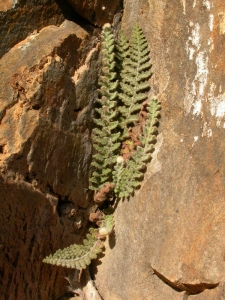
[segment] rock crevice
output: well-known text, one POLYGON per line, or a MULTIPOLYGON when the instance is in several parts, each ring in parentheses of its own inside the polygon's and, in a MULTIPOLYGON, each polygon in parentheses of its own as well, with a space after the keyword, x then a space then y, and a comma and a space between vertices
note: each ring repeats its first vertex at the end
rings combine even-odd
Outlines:
POLYGON ((178 291, 186 291, 188 295, 192 294, 192 295, 201 293, 202 292, 207 289, 211 289, 216 288, 219 284, 220 283, 216 283, 202 282, 196 278, 196 283, 193 283, 183 282, 182 279, 174 282, 165 277, 154 269, 153 270, 155 275, 165 283, 169 285, 172 288, 178 291))

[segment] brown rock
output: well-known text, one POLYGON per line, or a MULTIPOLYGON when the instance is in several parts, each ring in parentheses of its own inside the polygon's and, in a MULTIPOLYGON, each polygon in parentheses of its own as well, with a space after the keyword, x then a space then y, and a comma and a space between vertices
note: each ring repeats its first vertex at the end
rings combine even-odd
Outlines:
POLYGON ((5 11, 4 12, 12 8, 13 6, 13 1, 11 0, 2 0, 0 4, 0 10, 1 12, 5 11))
POLYGON ((20 1, 5 0, 0 2, 0 31, 1 35, 0 52, 0 57, 8 51, 16 44, 24 39, 33 32, 37 32, 46 26, 51 25, 59 25, 65 20, 65 16, 69 14, 69 9, 67 5, 63 1, 45 0, 39 0, 38 2, 33 0, 25 1, 20 1))
POLYGON ((133 25, 136 21, 142 27, 149 42, 154 73, 151 94, 158 97, 162 103, 162 117, 160 121, 159 134, 153 160, 149 165, 141 189, 128 201, 120 202, 115 213, 115 239, 113 248, 108 247, 100 265, 97 266, 96 279, 97 288, 104 299, 111 300, 150 300, 185 299, 189 298, 210 300, 221 298, 221 287, 224 283, 225 214, 224 189, 225 176, 224 171, 225 160, 224 151, 225 82, 224 17, 225 5, 224 1, 149 1, 129 1, 125 2, 122 26, 126 34, 130 34, 133 25))
MULTIPOLYGON (((150 44, 153 69, 151 96, 157 96, 162 103, 162 116, 153 159, 147 170, 141 189, 128 201, 119 202, 115 214, 115 235, 111 236, 104 256, 96 262, 95 282, 98 290, 105 300, 196 300, 218 300, 224 298, 224 224, 225 218, 224 185, 225 179, 224 168, 225 88, 224 17, 225 5, 223 0, 182 1, 126 0, 122 25, 126 34, 130 34, 133 24, 137 21, 143 29, 150 44)), ((0 85, 0 197, 2 201, 0 215, 0 294, 5 299, 56 299, 64 292, 66 283, 63 278, 70 271, 41 263, 44 256, 79 240, 87 220, 86 211, 92 199, 87 191, 91 149, 90 137, 92 108, 93 100, 96 96, 97 74, 99 68, 97 37, 90 38, 86 31, 70 22, 65 22, 61 27, 49 26, 27 37, 28 33, 47 25, 37 12, 37 19, 31 13, 27 18, 31 27, 11 25, 22 30, 14 36, 11 29, 2 44, 3 53, 23 39, 28 37, 4 55, 0 63, 1 80, 0 85)), ((73 1, 74 9, 86 19, 98 26, 113 19, 114 2, 102 10, 102 2, 84 2, 83 9, 78 2, 73 1)), ((29 11, 25 6, 13 15, 9 3, 5 3, 3 18, 19 19, 29 11)), ((55 17, 54 25, 63 18, 60 12, 55 17)), ((49 4, 50 15, 54 16, 55 12, 49 4)), ((7 27, 1 27, 6 34, 7 27)), ((89 300, 88 291, 84 291, 89 300)))
POLYGON ((67 0, 67 1, 76 12, 91 23, 97 26, 101 27, 106 23, 112 23, 114 15, 119 12, 122 8, 122 1, 120 0, 108 1, 99 0, 91 1, 86 0, 82 1, 78 0, 67 0))
POLYGON ((68 273, 66 270, 43 264, 42 261, 45 255, 57 250, 61 245, 70 242, 79 241, 79 236, 71 233, 74 231, 72 223, 63 226, 58 217, 52 213, 52 209, 45 197, 40 191, 34 190, 30 184, 23 182, 12 182, 4 183, 1 177, 0 182, 1 200, 0 223, 0 273, 1 279, 0 283, 1 299, 52 299, 51 296, 55 297, 64 291, 66 282, 63 277, 68 273), (57 284, 53 289, 53 282, 57 284), (65 239, 66 234, 68 239, 65 239))
MULTIPOLYGON (((75 49, 82 48, 81 44, 87 35, 79 26, 71 27, 59 27, 51 26, 44 29, 37 35, 32 35, 15 47, 1 59, 1 73, 3 78, 0 89, 1 93, 0 100, 1 121, 0 144, 2 148, 1 161, 7 161, 11 170, 21 178, 30 182, 35 181, 35 186, 44 192, 48 190, 73 200, 83 207, 88 205, 83 201, 87 196, 86 192, 88 173, 88 163, 90 152, 89 132, 87 126, 89 121, 87 117, 88 111, 88 97, 85 104, 81 95, 77 95, 74 86, 74 82, 70 76, 79 65, 79 58, 75 49), (75 167, 78 162, 86 175, 81 179, 79 174, 80 170, 75 167), (76 180, 83 182, 80 186, 76 180), (74 47, 73 53, 68 52, 74 47), (21 160, 20 168, 17 166, 21 160), (17 160, 14 159, 17 154, 17 160), (64 160, 64 163, 59 167, 64 160)), ((89 93, 91 98, 95 84, 95 79, 88 86, 92 85, 92 89, 89 93)), ((77 89, 80 90, 80 80, 77 84, 77 89)))
POLYGON ((189 295, 188 300, 219 300, 224 298, 224 293, 225 291, 224 286, 224 282, 222 283, 220 283, 216 289, 208 289, 206 290, 202 293, 194 295, 189 295))
POLYGON ((96 96, 96 89, 98 66, 98 47, 95 37, 90 37, 86 31, 72 22, 67 21, 58 27, 52 25, 42 29, 39 33, 33 34, 12 48, 0 61, 1 80, 0 85, 0 195, 1 202, 0 221, 0 256, 0 292, 2 299, 57 299, 66 289, 66 281, 63 277, 70 275, 71 270, 66 270, 42 263, 42 259, 46 256, 73 243, 79 242, 88 218, 84 209, 89 206, 91 199, 87 189, 91 149, 90 139, 91 115, 93 100, 96 96), (80 73, 75 83, 73 78, 75 73, 80 73))

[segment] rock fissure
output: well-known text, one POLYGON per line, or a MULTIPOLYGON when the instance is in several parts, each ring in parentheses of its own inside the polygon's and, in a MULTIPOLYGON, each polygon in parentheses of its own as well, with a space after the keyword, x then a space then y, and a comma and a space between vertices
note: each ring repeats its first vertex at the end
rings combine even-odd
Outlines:
MULTIPOLYGON (((202 292, 207 289, 211 289, 215 288, 219 285, 219 281, 218 283, 213 283, 201 282, 194 284, 196 283, 190 283, 182 282, 182 280, 178 281, 172 281, 167 278, 154 269, 153 270, 155 275, 161 280, 172 288, 178 291, 186 291, 187 294, 191 295, 198 294, 202 292)), ((199 281, 201 280, 197 280, 195 281, 199 281)))

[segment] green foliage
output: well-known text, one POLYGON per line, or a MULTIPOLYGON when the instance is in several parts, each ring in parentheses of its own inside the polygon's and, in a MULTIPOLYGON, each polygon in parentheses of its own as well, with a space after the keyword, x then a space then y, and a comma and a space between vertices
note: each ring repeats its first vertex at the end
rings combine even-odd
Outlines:
POLYGON ((108 235, 112 232, 114 224, 114 221, 113 214, 107 214, 109 215, 105 215, 101 225, 101 228, 99 230, 100 236, 103 232, 105 234, 103 235, 108 235), (103 229, 105 230, 102 230, 103 229))
POLYGON ((103 48, 103 66, 102 70, 104 81, 101 76, 100 83, 101 89, 107 90, 107 94, 102 97, 100 101, 102 107, 96 110, 99 114, 99 118, 94 120, 97 127, 93 130, 94 152, 92 165, 95 169, 90 182, 92 183, 91 188, 103 195, 105 183, 113 182, 114 186, 114 194, 119 198, 129 197, 140 184, 140 181, 143 176, 143 170, 147 162, 150 158, 154 140, 157 132, 155 125, 158 121, 160 106, 159 102, 155 98, 149 102, 147 92, 151 89, 148 81, 151 76, 151 67, 148 44, 141 28, 136 24, 133 29, 130 43, 122 31, 120 31, 114 47, 113 37, 111 32, 110 25, 106 24, 103 28, 102 42, 103 48), (118 81, 112 94, 109 88, 112 77, 114 85, 115 73, 116 68, 118 81), (141 118, 140 113, 143 107, 143 103, 148 103, 147 112, 147 118, 141 118), (127 157, 123 157, 116 164, 116 159, 124 153, 119 151, 123 146, 128 153, 127 157), (134 140, 135 131, 136 129, 138 137, 134 140), (105 69, 106 63, 108 67, 105 69), (107 150, 111 149, 111 153, 107 150))
POLYGON ((91 263, 91 260, 97 258, 97 254, 101 253, 104 246, 101 240, 97 239, 97 229, 91 228, 88 233, 85 240, 84 240, 82 245, 73 244, 66 248, 57 250, 54 255, 50 255, 46 257, 42 262, 47 263, 54 265, 65 267, 67 268, 84 269, 91 263))
POLYGON ((142 171, 146 164, 151 158, 151 153, 154 147, 153 143, 156 137, 157 129, 156 124, 158 123, 160 114, 160 104, 157 99, 152 99, 147 109, 148 111, 148 117, 144 126, 142 130, 142 135, 140 136, 140 140, 141 144, 137 147, 130 158, 124 162, 118 162, 113 173, 113 177, 115 185, 114 191, 117 197, 120 198, 129 197, 133 193, 134 189, 140 185, 140 179, 144 176, 142 171))
MULTIPOLYGON (((130 47, 129 42, 125 35, 124 35, 123 31, 119 31, 118 35, 118 39, 116 40, 115 47, 115 59, 116 65, 115 65, 117 73, 117 76, 120 82, 122 80, 123 76, 125 76, 126 69, 125 68, 126 65, 130 54, 130 47)), ((119 84, 118 89, 120 92, 120 86, 119 84)))
POLYGON ((101 227, 99 229, 89 228, 89 232, 83 242, 83 245, 74 244, 62 250, 60 249, 55 252, 55 254, 47 256, 42 262, 63 267, 69 268, 80 269, 84 269, 90 264, 92 259, 96 259, 98 254, 102 252, 104 247, 104 243, 100 240, 111 233, 113 226, 114 220, 112 214, 104 216, 101 227), (104 235, 100 233, 104 230, 104 235), (107 229, 107 234, 106 232, 107 229))
POLYGON ((120 144, 119 140, 120 134, 119 127, 117 103, 116 99, 117 97, 117 90, 118 82, 114 79, 116 78, 114 52, 114 39, 111 30, 110 24, 106 24, 103 26, 102 37, 102 74, 100 77, 100 91, 101 98, 97 100, 101 107, 96 109, 98 117, 94 119, 96 126, 97 127, 93 129, 92 136, 94 152, 92 164, 95 170, 90 179, 90 189, 94 190, 98 190, 105 184, 112 181, 112 171, 116 161, 116 158, 119 152, 120 144))
POLYGON ((134 126, 135 122, 138 122, 139 118, 139 113, 141 109, 142 104, 148 97, 146 93, 150 88, 148 80, 151 76, 151 65, 150 61, 148 44, 146 39, 141 28, 136 24, 133 29, 132 36, 129 48, 128 47, 128 42, 122 33, 119 35, 117 44, 118 56, 118 65, 120 61, 121 68, 120 73, 121 78, 120 83, 119 97, 121 100, 123 105, 118 109, 122 115, 120 125, 122 128, 123 134, 123 138, 129 138, 129 128, 134 126))
POLYGON ((103 58, 102 75, 99 83, 102 97, 99 100, 101 107, 96 109, 98 116, 94 121, 96 125, 92 135, 94 152, 92 164, 94 171, 90 180, 91 185, 90 188, 102 194, 105 184, 112 182, 116 185, 114 190, 116 197, 128 197, 139 184, 142 174, 143 164, 145 165, 150 156, 149 152, 153 147, 152 143, 155 136, 151 121, 151 116, 156 114, 155 119, 158 116, 159 104, 157 104, 157 113, 154 109, 154 103, 159 103, 155 100, 151 101, 148 111, 149 117, 144 124, 140 124, 140 113, 143 103, 147 101, 148 97, 147 93, 150 88, 148 81, 151 76, 151 67, 148 44, 141 28, 136 24, 133 29, 130 43, 122 31, 120 31, 114 47, 114 42, 110 25, 106 24, 103 28, 102 39, 102 52, 103 58), (124 143, 132 149, 130 156, 125 162, 116 163, 116 158, 120 155, 120 151, 124 143), (135 145, 131 136, 131 131, 136 127, 141 128, 141 134, 139 137, 139 144, 135 145), (117 72, 117 76, 119 83, 115 80, 115 69, 117 72), (152 136, 148 136, 149 130, 153 130, 152 136))
MULTIPOLYGON (((130 43, 122 31, 120 32, 118 38, 115 43, 110 24, 104 24, 102 32, 102 41, 101 45, 102 65, 101 74, 99 82, 100 89, 99 90, 100 97, 97 101, 99 106, 95 109, 97 117, 94 119, 95 127, 92 132, 92 136, 94 152, 91 164, 94 170, 90 179, 90 189, 95 191, 94 201, 100 204, 107 199, 111 199, 115 196, 118 198, 128 198, 140 184, 146 164, 150 160, 153 149, 157 133, 157 125, 160 115, 160 102, 156 99, 149 100, 147 93, 150 88, 148 81, 151 76, 151 67, 148 44, 141 28, 136 24, 132 32, 130 43), (127 152, 124 152, 124 147, 127 152)), ((97 258, 97 254, 102 252, 104 245, 101 240, 111 233, 114 225, 113 214, 111 213, 105 214, 99 229, 91 228, 82 245, 72 245, 62 250, 59 249, 54 255, 50 255, 43 260, 43 262, 55 265, 69 268, 84 269, 91 263, 91 260, 97 258)))

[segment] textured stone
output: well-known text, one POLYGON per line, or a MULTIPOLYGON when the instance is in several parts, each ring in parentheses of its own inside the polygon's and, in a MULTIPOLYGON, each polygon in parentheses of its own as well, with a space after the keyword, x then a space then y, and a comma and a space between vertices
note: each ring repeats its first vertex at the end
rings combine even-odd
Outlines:
POLYGON ((40 30, 44 27, 50 25, 60 25, 65 18, 70 12, 68 7, 64 1, 44 0, 39 0, 38 2, 34 0, 28 0, 30 1, 22 0, 13 1, 11 0, 5 0, 0 2, 0 32, 1 36, 0 53, 0 57, 8 51, 16 44, 24 39, 30 34, 35 31, 36 32, 40 30))
POLYGON ((79 236, 70 234, 74 231, 72 222, 68 222, 67 227, 62 226, 60 219, 54 214, 50 205, 43 194, 33 188, 30 184, 23 182, 12 182, 4 183, 1 177, 0 182, 1 205, 0 220, 0 233, 1 237, 0 248, 0 274, 1 278, 0 283, 1 299, 51 299, 64 291, 65 280, 62 278, 67 274, 66 270, 50 267, 42 263, 43 256, 47 253, 54 251, 62 245, 66 243, 65 235, 68 241, 79 241, 79 236), (54 282, 56 284, 53 289, 54 282))
MULTIPOLYGON (((151 48, 153 71, 151 95, 157 96, 162 101, 162 117, 160 121, 158 140, 152 161, 149 165, 141 188, 131 199, 119 203, 115 213, 115 230, 106 246, 105 256, 99 258, 92 270, 97 288, 104 300, 218 300, 224 299, 224 231, 225 211, 224 194, 225 176, 224 171, 225 83, 225 47, 225 5, 223 0, 173 1, 151 0, 125 0, 122 27, 126 34, 130 34, 133 24, 137 21, 143 29, 151 48)), ((0 220, 0 294, 5 299, 56 299, 65 291, 66 281, 62 278, 72 271, 41 263, 43 257, 74 242, 79 242, 88 219, 91 197, 87 191, 91 150, 90 135, 93 100, 96 96, 97 78, 99 67, 97 37, 91 38, 86 31, 71 22, 65 22, 61 27, 51 26, 40 29, 49 24, 59 24, 65 17, 57 10, 54 2, 43 1, 41 7, 21 1, 11 10, 9 1, 3 1, 1 8, 1 29, 5 38, 1 45, 3 53, 15 45, 0 61, 0 199, 1 203, 0 220), (42 18, 40 14, 42 9, 46 17, 42 18)), ((73 1, 75 11, 92 23, 98 26, 113 19, 114 1, 102 11, 102 2, 83 2, 84 6, 79 8, 79 3, 73 1)), ((86 285, 86 299, 92 299, 86 285)))
POLYGON ((114 15, 119 12, 122 8, 122 1, 120 0, 109 1, 99 0, 92 1, 88 0, 81 1, 79 0, 67 0, 67 1, 75 11, 85 19, 91 23, 97 26, 102 27, 104 24, 109 22, 112 23, 114 15))
POLYGON ((13 1, 11 0, 2 0, 0 4, 0 11, 3 12, 4 12, 12 8, 13 6, 13 1))
POLYGON ((73 22, 65 21, 60 27, 50 26, 44 28, 38 33, 31 35, 12 48, 0 61, 0 72, 1 76, 0 89, 0 190, 1 207, 0 216, 0 239, 1 249, 0 268, 1 284, 0 289, 3 299, 56 299, 66 290, 66 280, 62 278, 72 271, 43 264, 42 260, 45 256, 80 240, 89 216, 87 209, 91 200, 87 191, 91 150, 90 135, 93 100, 96 96, 97 74, 99 68, 98 63, 98 51, 97 38, 91 36, 84 30, 73 22))
POLYGON ((1 162, 6 161, 12 171, 23 179, 31 182, 35 180, 36 187, 44 192, 48 190, 75 201, 80 205, 84 206, 85 190, 84 182, 88 180, 88 152, 90 155, 90 143, 88 139, 87 119, 83 118, 87 111, 88 97, 84 103, 83 94, 76 94, 81 89, 78 81, 76 92, 72 76, 74 71, 79 65, 79 55, 75 49, 82 48, 81 43, 87 34, 78 26, 69 28, 51 26, 44 29, 37 35, 32 35, 16 46, 1 59, 1 73, 2 79, 0 89, 1 93, 0 104, 1 124, 0 141, 2 152, 1 162), (79 171, 84 170, 84 177, 79 179, 79 171), (18 160, 22 162, 18 169, 18 160), (80 164, 79 168, 75 168, 75 164, 80 164), (73 53, 68 52, 74 47, 73 53), (65 163, 59 167, 64 159, 65 163), (15 155, 19 156, 15 161, 15 155))
POLYGON ((113 246, 113 239, 96 271, 96 285, 103 298, 108 300, 143 299, 165 300, 170 299, 221 299, 221 287, 224 283, 224 256, 225 242, 224 238, 225 204, 224 200, 225 182, 224 132, 225 112, 224 108, 225 98, 225 51, 224 45, 225 31, 224 22, 225 2, 220 0, 214 1, 138 1, 126 0, 122 25, 126 34, 130 34, 133 25, 136 21, 142 27, 150 45, 153 71, 151 95, 157 96, 162 101, 162 115, 160 123, 158 140, 152 161, 149 165, 141 189, 128 201, 120 202, 115 213, 115 241, 113 246))

